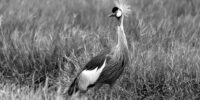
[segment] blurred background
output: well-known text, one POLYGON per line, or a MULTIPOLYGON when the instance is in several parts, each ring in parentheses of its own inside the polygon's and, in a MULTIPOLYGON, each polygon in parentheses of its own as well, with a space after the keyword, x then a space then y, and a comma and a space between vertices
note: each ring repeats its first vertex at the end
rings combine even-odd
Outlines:
MULTIPOLYGON (((60 94, 67 96, 65 93, 69 85, 80 70, 91 58, 98 54, 101 50, 112 47, 116 44, 116 20, 106 16, 111 13, 111 11, 114 6, 114 0, 26 0, 0 0, 0 97, 4 100, 16 100, 17 97, 20 100, 32 100, 36 99, 41 100, 45 99, 50 100, 60 100, 60 94)), ((97 91, 88 93, 89 99, 108 100, 112 99, 125 100, 160 100, 164 99, 177 100, 189 99, 196 100, 200 99, 200 85, 199 81, 200 73, 200 0, 128 0, 131 6, 132 12, 129 16, 125 18, 124 27, 128 42, 131 58, 131 62, 124 72, 121 78, 117 82, 113 91, 113 96, 107 95, 106 86, 97 91)))

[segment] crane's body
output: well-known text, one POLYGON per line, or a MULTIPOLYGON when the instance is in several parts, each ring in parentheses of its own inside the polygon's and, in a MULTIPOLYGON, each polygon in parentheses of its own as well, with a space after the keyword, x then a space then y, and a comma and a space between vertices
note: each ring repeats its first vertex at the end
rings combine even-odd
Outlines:
POLYGON ((111 16, 110 14, 111 17, 116 17, 119 24, 117 27, 117 31, 118 41, 117 45, 113 46, 111 49, 107 49, 103 51, 99 54, 93 58, 87 63, 83 69, 77 76, 71 85, 68 91, 68 94, 71 95, 74 93, 79 92, 86 92, 88 89, 89 88, 97 85, 102 86, 100 85, 106 84, 110 85, 112 87, 117 79, 119 78, 128 62, 129 61, 128 48, 126 36, 124 32, 123 22, 124 16, 127 13, 122 11, 127 11, 128 8, 124 8, 128 6, 120 4, 121 2, 121 0, 119 0, 118 7, 114 7, 112 11, 113 12, 111 16))

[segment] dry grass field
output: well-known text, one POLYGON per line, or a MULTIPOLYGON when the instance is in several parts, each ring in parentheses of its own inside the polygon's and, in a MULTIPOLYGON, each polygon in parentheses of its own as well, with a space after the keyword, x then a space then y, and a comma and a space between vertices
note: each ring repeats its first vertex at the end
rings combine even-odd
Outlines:
MULTIPOLYGON (((114 5, 113 0, 0 0, 0 100, 65 100, 69 99, 67 94, 65 93, 69 85, 80 70, 88 61, 102 50, 111 47, 116 44, 116 20, 106 16, 111 12, 114 5)), ((93 92, 93 88, 87 94, 89 100, 200 100, 200 0, 129 0, 129 4, 131 5, 132 13, 126 18, 124 23, 125 31, 127 37, 130 54, 130 62, 122 75, 115 85, 112 91, 112 95, 108 95, 107 84, 98 91, 93 92)))

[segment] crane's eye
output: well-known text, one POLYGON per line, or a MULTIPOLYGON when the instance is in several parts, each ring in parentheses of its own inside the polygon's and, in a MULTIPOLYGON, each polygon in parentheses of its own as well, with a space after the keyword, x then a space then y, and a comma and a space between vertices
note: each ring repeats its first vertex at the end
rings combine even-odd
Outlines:
POLYGON ((116 15, 116 17, 121 17, 122 15, 122 11, 121 10, 117 10, 116 15))

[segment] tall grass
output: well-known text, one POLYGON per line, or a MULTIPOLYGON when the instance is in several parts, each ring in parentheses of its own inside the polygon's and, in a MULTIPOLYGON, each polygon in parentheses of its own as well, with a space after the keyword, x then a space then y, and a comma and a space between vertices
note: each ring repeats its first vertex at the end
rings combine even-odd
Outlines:
MULTIPOLYGON (((67 88, 76 75, 90 59, 99 53, 103 49, 112 47, 116 43, 115 20, 107 17, 114 5, 113 1, 103 0, 26 0, 0 0, 0 15, 2 18, 0 29, 0 83, 2 84, 0 88, 0 97, 4 100, 13 100, 18 99, 22 100, 33 99, 46 99, 61 98, 60 94, 64 94, 67 88), (35 91, 33 87, 37 86, 41 87, 35 91), (49 88, 47 88, 47 84, 42 87, 45 82, 48 83, 49 88)), ((88 93, 89 99, 117 99, 121 100, 138 99, 168 99, 172 100, 177 99, 199 99, 200 95, 200 86, 199 82, 200 72, 200 52, 199 54, 200 46, 200 9, 200 4, 199 0, 133 0, 129 1, 132 8, 132 13, 125 20, 124 24, 128 42, 131 58, 129 66, 127 67, 122 76, 117 82, 113 90, 113 96, 107 95, 107 90, 104 86, 98 91, 88 93)))

